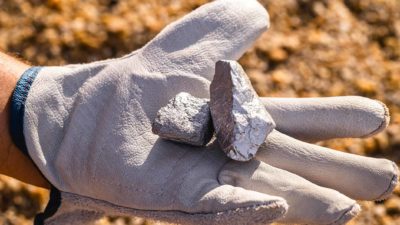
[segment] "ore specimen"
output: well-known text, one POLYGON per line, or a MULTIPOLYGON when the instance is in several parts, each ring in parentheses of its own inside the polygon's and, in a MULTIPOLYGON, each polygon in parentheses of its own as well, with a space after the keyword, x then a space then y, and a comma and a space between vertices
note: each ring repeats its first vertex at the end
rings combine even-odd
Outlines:
POLYGON ((152 125, 152 132, 159 135, 162 138, 197 146, 204 146, 209 142, 213 135, 213 129, 210 111, 208 103, 209 99, 203 99, 197 98, 185 92, 182 92, 169 101, 169 103, 158 111, 156 118, 152 125))
POLYGON ((260 146, 265 140, 268 134, 275 128, 275 124, 259 99, 242 67, 235 61, 231 61, 223 60, 216 63, 215 75, 210 88, 211 99, 210 100, 210 108, 217 139, 222 149, 230 158, 240 161, 247 161, 254 157, 260 146))

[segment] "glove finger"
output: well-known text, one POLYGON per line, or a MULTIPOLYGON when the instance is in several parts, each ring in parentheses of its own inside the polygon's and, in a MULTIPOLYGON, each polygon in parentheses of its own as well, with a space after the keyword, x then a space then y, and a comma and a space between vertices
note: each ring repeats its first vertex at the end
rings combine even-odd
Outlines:
POLYGON ((144 63, 149 69, 165 74, 195 74, 211 80, 214 73, 215 61, 223 59, 230 59, 234 60, 238 59, 269 26, 269 17, 267 12, 261 4, 254 0, 218 0, 200 7, 191 13, 185 16, 181 19, 169 25, 152 41, 144 47, 140 53, 144 63))
POLYGON ((360 207, 355 201, 340 193, 334 190, 322 187, 312 183, 294 174, 284 170, 273 167, 257 160, 253 160, 244 163, 238 162, 231 162, 225 165, 219 176, 220 182, 264 193, 283 197, 287 202, 289 206, 288 212, 279 222, 287 223, 316 224, 344 224, 354 217, 360 211, 360 207))
POLYGON ((389 123, 389 113, 387 107, 382 103, 378 101, 362 97, 354 96, 348 96, 346 97, 308 98, 261 98, 267 110, 271 114, 277 125, 277 130, 295 138, 306 141, 318 141, 335 138, 360 137, 369 137, 385 129, 389 123))
POLYGON ((273 131, 267 138, 266 142, 259 151, 257 155, 258 159, 268 164, 294 173, 316 184, 326 187, 334 189, 354 199, 363 200, 380 200, 388 197, 396 186, 398 177, 398 168, 394 162, 384 159, 379 159, 351 154, 337 151, 300 141, 290 137, 277 131, 273 131))

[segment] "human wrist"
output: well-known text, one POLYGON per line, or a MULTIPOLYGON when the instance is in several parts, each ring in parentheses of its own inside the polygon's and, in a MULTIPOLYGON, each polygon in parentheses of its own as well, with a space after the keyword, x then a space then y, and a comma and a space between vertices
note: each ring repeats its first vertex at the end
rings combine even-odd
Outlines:
POLYGON ((10 101, 13 91, 18 80, 22 73, 29 67, 28 65, 18 61, 9 56, 5 54, 0 52, 0 103, 0 173, 6 170, 6 163, 9 158, 10 152, 13 147, 9 130, 10 112, 10 101))
POLYGON ((0 173, 20 180, 28 183, 42 187, 49 188, 50 186, 46 180, 35 166, 31 159, 23 154, 13 141, 10 129, 11 113, 11 100, 15 89, 20 78, 30 67, 29 65, 3 53, 0 52, 0 173))

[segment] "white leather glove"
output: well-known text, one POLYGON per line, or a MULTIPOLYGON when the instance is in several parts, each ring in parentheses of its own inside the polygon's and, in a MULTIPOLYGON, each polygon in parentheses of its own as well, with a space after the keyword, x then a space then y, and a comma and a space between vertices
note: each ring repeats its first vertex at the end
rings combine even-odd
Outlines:
POLYGON ((326 224, 343 224, 358 212, 359 208, 355 201, 344 195, 359 199, 373 199, 386 197, 393 189, 397 180, 397 170, 393 163, 387 160, 372 159, 328 150, 293 139, 287 135, 309 140, 315 140, 346 136, 361 137, 385 128, 387 112, 383 106, 375 101, 357 97, 326 99, 264 99, 267 109, 276 121, 278 130, 271 133, 256 159, 246 163, 233 162, 226 157, 215 142, 204 148, 197 148, 162 140, 151 132, 151 124, 158 110, 179 92, 186 91, 197 97, 209 97, 209 85, 213 75, 215 62, 221 59, 237 60, 269 25, 267 12, 256 0, 219 0, 201 7, 163 30, 156 38, 141 49, 121 58, 88 64, 57 67, 32 68, 23 75, 17 86, 12 103, 13 111, 22 118, 13 122, 14 130, 14 140, 22 140, 27 144, 17 143, 33 160, 44 175, 54 186, 49 204, 45 212, 36 218, 36 224, 76 224, 89 223, 105 214, 112 215, 137 216, 187 224, 264 224, 287 216, 281 221, 326 224))

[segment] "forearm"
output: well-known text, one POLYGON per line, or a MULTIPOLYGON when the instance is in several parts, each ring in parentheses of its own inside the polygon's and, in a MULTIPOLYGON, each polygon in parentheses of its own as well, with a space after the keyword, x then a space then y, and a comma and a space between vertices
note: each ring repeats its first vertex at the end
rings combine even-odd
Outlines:
POLYGON ((9 129, 10 113, 10 100, 17 82, 20 77, 30 66, 12 57, 0 52, 0 173, 5 175, 10 176, 25 182, 46 188, 50 187, 48 183, 30 159, 24 155, 22 153, 15 145, 12 141, 9 129))

